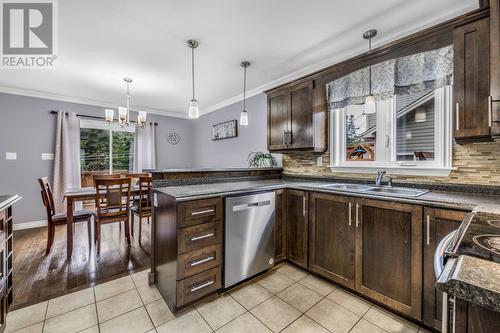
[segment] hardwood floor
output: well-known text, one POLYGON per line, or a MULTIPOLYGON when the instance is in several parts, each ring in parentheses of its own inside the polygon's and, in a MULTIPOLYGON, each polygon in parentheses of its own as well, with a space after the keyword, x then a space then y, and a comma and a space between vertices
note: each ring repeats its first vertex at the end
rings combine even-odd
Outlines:
POLYGON ((69 292, 81 289, 128 274, 143 270, 150 267, 150 253, 151 249, 150 234, 151 225, 144 219, 142 225, 142 233, 141 246, 138 242, 138 218, 135 220, 135 237, 131 241, 131 248, 127 247, 123 226, 120 231, 117 223, 102 226, 101 252, 99 258, 96 257, 94 244, 89 248, 86 223, 77 223, 75 229, 73 254, 71 259, 66 257, 66 226, 56 226, 55 240, 49 255, 45 256, 44 252, 46 247, 47 228, 40 228, 16 231, 14 233, 14 257, 13 270, 14 300, 11 309, 16 309, 63 295, 69 292))

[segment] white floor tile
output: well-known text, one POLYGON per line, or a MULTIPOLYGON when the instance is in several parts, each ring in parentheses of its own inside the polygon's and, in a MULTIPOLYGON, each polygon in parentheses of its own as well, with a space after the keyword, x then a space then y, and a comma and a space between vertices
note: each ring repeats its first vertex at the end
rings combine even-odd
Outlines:
POLYGON ((119 316, 107 321, 100 324, 100 333, 143 333, 149 331, 154 328, 152 323, 147 313, 145 308, 143 306, 119 316))
POLYGON ((56 298, 49 300, 48 305, 46 318, 50 318, 78 308, 94 303, 95 301, 93 288, 88 288, 83 290, 75 292, 56 298))
POLYGON ((67 333, 78 332, 91 327, 97 325, 97 318, 96 309, 94 304, 91 304, 80 308, 46 320, 44 327, 44 333, 67 333))
POLYGON ((33 325, 34 324, 43 321, 45 317, 48 302, 44 302, 33 305, 17 310, 8 313, 6 322, 7 332, 12 332, 21 328, 33 325))
POLYGON ((98 302, 97 303, 97 310, 99 322, 103 322, 110 319, 118 316, 137 308, 143 306, 141 299, 136 289, 132 289, 132 290, 110 297, 98 302))
POLYGON ((128 291, 135 288, 135 286, 130 276, 120 278, 98 285, 94 287, 96 302, 112 296, 128 291))

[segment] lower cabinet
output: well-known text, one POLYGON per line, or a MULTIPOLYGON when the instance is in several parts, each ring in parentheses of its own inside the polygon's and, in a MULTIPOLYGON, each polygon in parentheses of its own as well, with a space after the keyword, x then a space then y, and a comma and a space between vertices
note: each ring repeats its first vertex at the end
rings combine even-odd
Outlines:
POLYGON ((455 316, 451 330, 455 333, 485 333, 500 332, 500 313, 493 311, 477 305, 472 304, 463 300, 457 299, 456 304, 455 316))
POLYGON ((353 218, 353 210, 355 199, 347 197, 314 192, 310 194, 310 200, 309 209, 310 213, 309 236, 310 241, 309 252, 309 270, 315 272, 340 284, 350 288, 354 288, 355 266, 355 226, 353 218))
POLYGON ((442 293, 435 288, 435 284, 436 280, 433 267, 435 250, 439 242, 449 233, 457 229, 467 213, 465 212, 442 209, 424 208, 424 224, 423 259, 423 302, 422 321, 426 324, 437 329, 441 329, 442 315, 442 293))
POLYGON ((276 205, 275 214, 275 259, 276 263, 283 261, 286 257, 286 220, 287 212, 286 189, 280 189, 275 191, 276 196, 275 207, 276 205))
POLYGON ((356 203, 355 212, 356 238, 356 290, 361 293, 415 319, 421 319, 422 283, 422 206, 375 200, 361 199, 356 203))
POLYGON ((287 245, 287 259, 297 265, 303 268, 307 268, 308 262, 308 192, 296 190, 287 190, 286 198, 287 204, 287 221, 286 225, 287 245))

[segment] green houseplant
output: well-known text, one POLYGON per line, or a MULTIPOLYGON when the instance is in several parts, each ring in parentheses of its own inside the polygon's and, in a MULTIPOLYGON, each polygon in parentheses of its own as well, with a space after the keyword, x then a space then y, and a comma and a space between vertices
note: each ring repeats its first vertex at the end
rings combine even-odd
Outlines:
POLYGON ((248 164, 250 168, 273 167, 277 166, 277 162, 275 157, 270 153, 258 152, 253 152, 249 154, 248 159, 248 164))

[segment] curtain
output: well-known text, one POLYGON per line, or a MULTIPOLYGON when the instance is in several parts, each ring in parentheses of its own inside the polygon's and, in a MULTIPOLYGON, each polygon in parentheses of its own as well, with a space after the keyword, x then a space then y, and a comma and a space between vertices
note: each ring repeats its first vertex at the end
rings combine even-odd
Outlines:
MULTIPOLYGON (((424 52, 404 57, 393 59, 371 66, 372 74, 372 93, 378 101, 390 98, 394 95, 401 95, 422 92, 435 89, 452 84, 453 72, 453 45, 438 49, 424 52)), ((327 90, 328 101, 331 109, 343 108, 348 105, 363 104, 365 99, 369 94, 369 66, 328 83, 327 90)))
POLYGON ((71 113, 67 114, 60 110, 57 115, 56 132, 56 138, 54 162, 53 185, 53 194, 56 213, 60 213, 66 211, 63 203, 64 195, 69 189, 79 189, 81 185, 80 176, 80 124, 79 119, 75 113, 71 113))
POLYGON ((134 152, 133 171, 137 173, 141 172, 145 169, 156 169, 156 149, 155 144, 156 130, 154 124, 147 124, 142 127, 138 126, 136 127, 134 144, 134 152))

